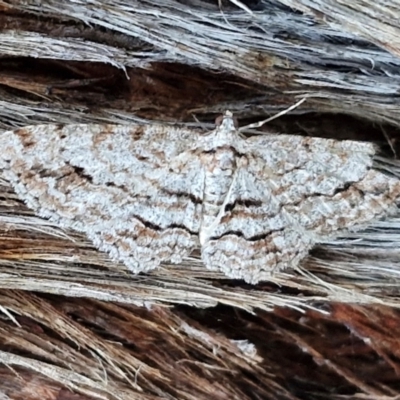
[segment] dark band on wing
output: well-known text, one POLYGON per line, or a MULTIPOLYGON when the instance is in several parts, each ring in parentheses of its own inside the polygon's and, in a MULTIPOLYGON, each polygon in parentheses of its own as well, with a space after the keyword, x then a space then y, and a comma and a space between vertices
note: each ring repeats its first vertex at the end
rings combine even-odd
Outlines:
POLYGON ((228 231, 218 236, 214 236, 209 239, 212 240, 219 240, 223 238, 224 237, 231 235, 243 238, 247 241, 251 242, 255 242, 259 241, 264 240, 273 233, 277 232, 281 232, 286 228, 279 228, 281 229, 271 230, 265 233, 256 235, 249 237, 245 237, 245 235, 240 231, 228 231))
POLYGON ((208 150, 204 150, 200 153, 207 154, 214 154, 220 151, 221 150, 225 151, 228 150, 232 151, 233 154, 239 157, 241 157, 248 158, 248 154, 240 153, 234 146, 228 145, 225 144, 225 145, 218 146, 214 148, 208 150))
POLYGON ((244 206, 247 208, 252 207, 259 207, 263 204, 261 200, 243 199, 238 199, 232 203, 230 203, 226 204, 224 211, 227 212, 229 212, 233 210, 237 205, 244 206))
POLYGON ((134 214, 129 216, 133 218, 134 218, 143 224, 145 227, 157 232, 161 232, 165 231, 169 229, 180 229, 184 230, 190 234, 193 235, 197 235, 198 233, 199 232, 192 231, 185 226, 184 225, 176 224, 171 224, 163 228, 160 226, 144 219, 144 218, 134 214))
POLYGON ((184 198, 188 198, 192 203, 197 204, 202 204, 203 202, 203 200, 191 193, 182 192, 169 190, 165 188, 161 188, 160 191, 160 192, 165 194, 169 196, 175 196, 184 198))

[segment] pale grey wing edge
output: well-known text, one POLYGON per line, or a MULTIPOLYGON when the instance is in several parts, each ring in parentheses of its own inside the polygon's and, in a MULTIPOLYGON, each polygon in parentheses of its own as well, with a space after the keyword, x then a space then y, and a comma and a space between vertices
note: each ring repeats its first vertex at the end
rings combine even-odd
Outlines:
POLYGON ((202 259, 208 269, 221 271, 227 276, 234 279, 242 279, 248 283, 255 284, 262 280, 268 279, 269 276, 283 269, 296 267, 307 255, 314 243, 306 236, 292 228, 288 227, 280 231, 272 231, 264 235, 258 239, 249 240, 236 234, 228 234, 216 239, 209 240, 202 248, 202 259))
POLYGON ((55 125, 40 125, 6 132, 0 134, 0 167, 2 175, 10 182, 21 199, 39 215, 48 218, 64 227, 72 228, 87 234, 97 247, 110 253, 113 258, 122 261, 134 272, 152 269, 164 261, 179 262, 182 257, 190 253, 196 243, 199 220, 199 205, 182 197, 182 187, 188 188, 186 180, 191 178, 192 170, 174 174, 164 168, 188 149, 197 136, 190 137, 191 131, 178 130, 178 134, 184 134, 178 145, 173 138, 174 129, 166 131, 164 127, 77 125, 69 125, 62 127, 55 125), (175 185, 176 193, 166 192, 160 193, 156 180, 163 179, 163 173, 168 175, 164 180, 175 185))
POLYGON ((263 173, 267 178, 278 179, 277 186, 280 193, 293 186, 303 185, 303 189, 295 200, 300 200, 302 196, 316 193, 331 195, 340 185, 360 181, 372 166, 374 156, 377 148, 374 144, 347 140, 342 141, 294 135, 273 135, 249 138, 247 145, 251 154, 265 163, 263 173))

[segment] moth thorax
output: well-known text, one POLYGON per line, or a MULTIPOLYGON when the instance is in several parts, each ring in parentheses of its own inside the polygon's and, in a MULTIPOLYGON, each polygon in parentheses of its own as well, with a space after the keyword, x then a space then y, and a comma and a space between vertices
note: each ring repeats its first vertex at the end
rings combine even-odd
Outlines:
POLYGON ((234 178, 237 167, 237 158, 235 150, 231 148, 221 148, 214 152, 207 154, 204 160, 205 175, 204 186, 203 209, 203 222, 207 225, 212 224, 214 219, 220 212, 231 190, 234 183, 234 178))

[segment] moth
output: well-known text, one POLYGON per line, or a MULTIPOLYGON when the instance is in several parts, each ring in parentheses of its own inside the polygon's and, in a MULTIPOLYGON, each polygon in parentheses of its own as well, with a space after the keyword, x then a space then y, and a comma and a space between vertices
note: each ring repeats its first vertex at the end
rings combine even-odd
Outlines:
POLYGON ((121 261, 134 273, 150 271, 164 262, 179 263, 196 248, 200 248, 203 262, 208 269, 221 271, 229 277, 254 283, 278 270, 297 266, 315 244, 323 242, 350 229, 357 229, 369 222, 396 212, 400 191, 400 181, 372 168, 375 146, 370 143, 276 134, 244 138, 235 126, 232 113, 227 110, 213 131, 203 134, 198 131, 159 124, 141 125, 71 124, 62 126, 53 124, 30 126, 0 134, 0 174, 14 186, 14 190, 38 216, 48 218, 61 226, 85 233, 98 249, 108 252, 113 259, 121 261))

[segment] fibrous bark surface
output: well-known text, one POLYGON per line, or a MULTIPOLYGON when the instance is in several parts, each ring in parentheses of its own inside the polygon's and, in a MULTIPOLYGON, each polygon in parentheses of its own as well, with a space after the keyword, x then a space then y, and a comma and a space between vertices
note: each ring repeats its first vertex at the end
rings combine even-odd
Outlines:
MULTIPOLYGON (((135 276, 97 250, 83 236, 37 217, 18 198, 7 181, 0 181, 0 302, 2 314, 0 325, 0 395, 12 399, 139 398, 148 399, 301 399, 340 398, 389 399, 398 395, 399 264, 399 219, 397 215, 318 246, 297 270, 287 270, 254 287, 203 268, 197 252, 179 265, 165 265, 148 275, 135 276)), ((194 129, 212 130, 215 116, 229 109, 244 124, 266 118, 306 97, 306 101, 291 113, 268 124, 263 131, 375 142, 380 151, 373 167, 397 179, 400 175, 398 160, 400 52, 398 20, 400 5, 395 1, 316 1, 207 2, 203 1, 12 1, 0 1, 0 127, 1 131, 39 124, 101 123, 159 123, 194 129)))

